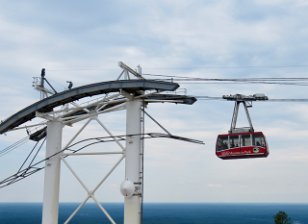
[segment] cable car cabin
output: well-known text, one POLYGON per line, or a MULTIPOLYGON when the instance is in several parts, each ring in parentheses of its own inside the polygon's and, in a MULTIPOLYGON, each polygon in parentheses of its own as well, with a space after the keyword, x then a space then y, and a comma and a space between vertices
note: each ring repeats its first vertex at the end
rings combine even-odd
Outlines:
POLYGON ((224 159, 233 159, 250 158, 267 157, 269 153, 265 137, 262 132, 243 132, 241 133, 234 133, 224 134, 218 135, 217 139, 216 148, 216 154, 219 158, 224 159))

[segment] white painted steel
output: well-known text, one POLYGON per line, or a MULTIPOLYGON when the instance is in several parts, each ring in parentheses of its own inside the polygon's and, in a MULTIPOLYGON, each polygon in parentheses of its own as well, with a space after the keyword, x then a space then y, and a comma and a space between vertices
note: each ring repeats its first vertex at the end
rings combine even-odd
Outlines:
POLYGON ((124 208, 124 224, 141 224, 141 208, 142 198, 140 194, 141 192, 136 191, 136 189, 140 190, 140 176, 141 168, 140 163, 141 139, 140 135, 141 131, 141 110, 142 102, 140 101, 135 100, 127 102, 126 127, 126 132, 127 138, 126 143, 126 147, 125 176, 125 180, 133 182, 135 186, 135 190, 134 194, 130 197, 125 197, 124 208))
POLYGON ((92 120, 91 118, 87 120, 87 121, 77 132, 65 146, 64 148, 70 147, 69 146, 79 135, 87 126, 91 121, 92 120))
POLYGON ((122 156, 117 162, 106 175, 97 185, 92 191, 90 191, 79 177, 77 174, 67 162, 64 158, 63 161, 64 163, 84 189, 87 193, 87 197, 85 199, 76 209, 69 217, 64 223, 66 224, 70 222, 70 221, 86 203, 91 197, 95 202, 97 205, 106 216, 112 224, 115 224, 115 222, 105 209, 99 204, 97 199, 95 197, 95 193, 107 179, 112 173, 119 165, 122 161, 124 158, 124 156, 122 156))
POLYGON ((48 121, 47 124, 47 130, 46 153, 46 158, 50 159, 46 160, 44 182, 43 208, 42 219, 42 224, 58 224, 58 214, 59 198, 60 176, 60 172, 61 160, 60 155, 52 156, 61 151, 62 137, 62 133, 63 125, 58 121, 48 121))
POLYGON ((95 155, 93 156, 100 155, 111 155, 124 154, 123 151, 116 151, 112 152, 104 152, 88 153, 64 153, 63 152, 62 157, 71 156, 91 156, 95 155))
POLYGON ((111 132, 112 131, 109 131, 105 125, 96 117, 95 120, 96 118, 96 120, 100 125, 109 135, 112 139, 114 139, 116 143, 121 149, 125 150, 125 148, 117 138, 115 137, 114 136, 111 132))
MULTIPOLYGON (((181 100, 164 97, 145 98, 146 96, 163 91, 173 91, 179 87, 178 84, 166 82, 150 80, 137 80, 122 80, 93 84, 58 93, 46 100, 43 100, 31 105, 10 118, 1 129, 4 132, 21 124, 35 117, 40 117, 47 120, 47 135, 46 158, 50 158, 46 161, 45 172, 43 211, 42 224, 58 224, 58 218, 59 194, 61 159, 87 193, 86 198, 70 216, 64 223, 68 223, 86 203, 89 199, 93 199, 96 204, 109 220, 112 224, 116 223, 95 197, 95 193, 118 166, 125 159, 125 180, 122 186, 122 192, 125 196, 124 201, 124 224, 140 224, 142 220, 143 184, 143 175, 144 163, 143 159, 144 147, 144 120, 143 103, 158 102, 185 103, 185 99, 181 100), (113 152, 75 153, 61 153, 62 135, 62 130, 64 125, 70 125, 86 119, 89 119, 70 140, 62 150, 66 150, 92 120, 96 120, 122 150, 113 152), (67 156, 96 155, 110 155, 113 154, 122 154, 122 156, 100 182, 96 186, 93 190, 88 189, 65 159, 67 156), (97 117, 99 114, 112 112, 126 108, 126 146, 122 145, 119 139, 111 133, 97 117), (107 94, 101 99, 87 102, 86 106, 81 106, 72 101, 88 96, 103 94, 107 94), (62 105, 64 103, 66 104, 59 110, 49 110, 62 105), (69 103, 74 106, 71 109, 69 103), (110 96, 112 92, 117 92, 110 96)), ((139 79, 143 79, 141 66, 138 66, 138 72, 121 62, 118 64, 124 69, 119 78, 119 80, 123 74, 126 79, 130 79, 130 73, 139 79)), ((170 138, 172 135, 157 122, 153 119, 167 134, 170 138)), ((42 75, 40 87, 44 88, 44 80, 42 75)), ((37 89, 43 93, 48 94, 44 89, 37 89)))

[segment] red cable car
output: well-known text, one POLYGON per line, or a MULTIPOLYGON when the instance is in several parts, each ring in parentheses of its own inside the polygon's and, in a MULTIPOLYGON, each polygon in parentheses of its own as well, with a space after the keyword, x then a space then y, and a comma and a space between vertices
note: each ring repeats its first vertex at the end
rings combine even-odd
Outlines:
POLYGON ((225 96, 222 98, 229 100, 234 100, 235 104, 231 126, 228 134, 222 134, 218 135, 216 143, 216 154, 219 158, 224 159, 231 159, 252 158, 267 157, 269 153, 267 144, 265 136, 262 132, 255 132, 252 125, 248 110, 248 107, 252 107, 252 103, 248 104, 247 101, 264 100, 269 99, 265 96, 260 94, 247 97, 239 94, 232 96, 225 96), (248 128, 236 128, 236 124, 238 115, 239 107, 242 102, 243 104, 250 127, 248 128))
POLYGON ((265 137, 262 132, 243 132, 239 133, 235 133, 223 134, 218 135, 216 145, 216 154, 219 158, 224 159, 229 159, 250 158, 263 157, 267 157, 269 153, 268 148, 265 137))

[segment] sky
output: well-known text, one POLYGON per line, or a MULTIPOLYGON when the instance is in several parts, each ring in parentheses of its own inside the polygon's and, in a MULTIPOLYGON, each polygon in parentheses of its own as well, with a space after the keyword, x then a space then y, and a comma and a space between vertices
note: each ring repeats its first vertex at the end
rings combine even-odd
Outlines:
MULTIPOLYGON (((122 61, 134 68, 140 64, 145 74, 167 75, 206 78, 236 78, 307 77, 308 59, 308 3, 304 0, 253 0, 249 1, 237 0, 175 0, 142 1, 138 0, 90 1, 31 1, 1 0, 0 5, 0 103, 0 119, 3 120, 25 107, 39 100, 39 94, 32 86, 32 78, 40 75, 41 68, 46 68, 46 76, 59 92, 67 87, 66 81, 73 81, 75 87, 91 83, 115 80, 122 71, 117 62, 122 61)), ((224 161, 215 156, 215 142, 218 134, 227 132, 230 126, 233 107, 233 102, 199 100, 194 105, 150 104, 146 110, 173 134, 201 140, 206 144, 201 145, 167 139, 153 139, 145 141, 145 177, 144 202, 196 202, 200 203, 215 202, 245 202, 308 203, 308 155, 307 102, 296 103, 256 102, 250 110, 255 130, 260 130, 266 135, 270 150, 269 158, 224 161)), ((256 93, 264 93, 270 98, 307 98, 307 86, 299 86, 256 84, 230 84, 180 83, 183 91, 192 96, 219 96, 239 93, 249 95, 256 93)), ((0 190, 0 202, 41 202, 43 197, 43 171, 0 190)), ((89 188, 93 188, 119 158, 109 157, 68 158, 68 162, 76 169, 89 188)), ((97 192, 97 198, 103 202, 120 202, 124 199, 120 192, 120 185, 124 178, 124 162, 97 192)), ((60 200, 64 202, 71 201, 81 201, 86 197, 86 193, 62 163, 60 200)), ((0 158, 0 180, 16 172, 32 147, 32 141, 22 147, 0 158)), ((114 133, 125 133, 125 111, 121 111, 101 116, 100 120, 114 133)), ((0 150, 25 136, 25 130, 0 136, 0 150)), ((93 123, 83 137, 106 134, 97 124, 93 123)), ((64 142, 81 126, 82 122, 73 126, 64 128, 64 142)), ((154 123, 146 119, 146 131, 159 130, 154 123)), ((101 147, 118 150, 117 145, 109 143, 101 147)), ((43 158, 45 152, 41 152, 38 157, 43 158)))

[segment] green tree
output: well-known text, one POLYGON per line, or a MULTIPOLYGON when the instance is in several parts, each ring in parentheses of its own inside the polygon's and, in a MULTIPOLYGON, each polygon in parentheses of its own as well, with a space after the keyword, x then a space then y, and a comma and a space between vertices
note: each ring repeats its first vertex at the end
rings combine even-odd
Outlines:
POLYGON ((274 216, 275 224, 291 224, 291 220, 288 216, 286 212, 282 211, 280 211, 274 216))

